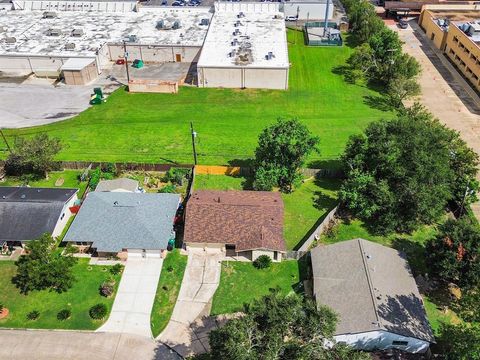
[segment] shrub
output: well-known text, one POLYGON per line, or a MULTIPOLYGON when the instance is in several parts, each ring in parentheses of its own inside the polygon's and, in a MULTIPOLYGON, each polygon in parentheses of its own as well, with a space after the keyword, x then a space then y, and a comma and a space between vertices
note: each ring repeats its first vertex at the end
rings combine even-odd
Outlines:
POLYGON ((122 273, 124 266, 121 264, 118 263, 114 265, 110 268, 110 273, 113 275, 117 275, 121 273, 122 273))
POLYGON ((36 310, 32 310, 34 311, 29 312, 26 317, 27 317, 28 320, 37 320, 39 318, 40 314, 40 312, 36 310))
POLYGON ((89 311, 89 314, 92 319, 99 320, 104 319, 107 314, 107 306, 104 304, 102 302, 91 307, 89 311))
POLYGON ((57 319, 61 321, 68 320, 71 316, 71 310, 69 309, 63 309, 57 313, 57 319))
POLYGON ((167 267, 167 271, 169 272, 173 272, 174 269, 172 265, 170 265, 167 267))
POLYGON ((270 267, 272 262, 271 258, 267 255, 260 255, 253 263, 253 265, 258 269, 263 269, 268 268, 270 267))
POLYGON ((113 295, 114 291, 114 287, 112 282, 103 282, 100 287, 100 294, 105 297, 109 297, 113 295))
POLYGON ((175 185, 170 184, 165 186, 159 190, 157 191, 160 193, 175 193, 176 189, 175 185))
POLYGON ((103 164, 101 170, 102 172, 107 173, 114 175, 117 173, 116 165, 113 163, 105 163, 107 164, 103 164))

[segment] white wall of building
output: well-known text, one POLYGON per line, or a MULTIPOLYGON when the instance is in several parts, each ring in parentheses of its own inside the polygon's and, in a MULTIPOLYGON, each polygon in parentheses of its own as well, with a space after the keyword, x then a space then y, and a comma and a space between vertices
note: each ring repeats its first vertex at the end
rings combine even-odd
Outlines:
POLYGON ((75 201, 79 198, 77 198, 77 193, 66 203, 65 203, 59 218, 55 227, 52 233, 52 237, 54 238, 60 236, 72 214, 69 208, 73 206, 75 201))
MULTIPOLYGON (((200 46, 161 46, 135 45, 127 44, 128 59, 131 61, 138 59, 142 60, 147 63, 150 62, 158 63, 169 62, 176 62, 177 59, 177 55, 180 55, 181 62, 196 62, 200 54, 201 48, 200 46)), ((119 44, 117 45, 108 45, 110 58, 113 61, 124 57, 124 46, 119 44)))
POLYGON ((115 12, 130 12, 136 10, 136 1, 73 1, 69 0, 61 1, 37 0, 13 0, 13 8, 16 10, 35 10, 58 11, 92 11, 115 12))
MULTIPOLYGON (((326 3, 320 2, 286 2, 283 4, 285 16, 297 16, 297 11, 300 20, 324 20, 326 11, 326 3)), ((332 1, 330 1, 328 14, 328 18, 330 21, 333 17, 334 10, 334 6, 332 1)))
POLYGON ((199 87, 213 87, 236 88, 256 88, 273 89, 286 90, 288 87, 288 77, 289 69, 283 69, 243 68, 240 67, 233 68, 218 68, 198 67, 198 81, 199 87))
POLYGON ((382 350, 384 349, 395 348, 414 353, 422 353, 428 350, 430 344, 426 341, 420 340, 415 338, 407 337, 384 331, 372 331, 363 333, 338 335, 334 336, 335 342, 344 343, 358 349, 370 351, 378 349, 382 350), (393 341, 404 341, 408 343, 408 345, 394 345, 393 341))

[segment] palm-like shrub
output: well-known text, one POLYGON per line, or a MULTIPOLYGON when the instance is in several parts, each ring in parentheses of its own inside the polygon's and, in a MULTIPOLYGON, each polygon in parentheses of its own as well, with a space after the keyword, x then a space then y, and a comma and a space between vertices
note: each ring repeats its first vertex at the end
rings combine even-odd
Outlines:
POLYGON ((28 320, 32 320, 33 321, 38 319, 40 315, 40 312, 36 310, 32 310, 34 311, 29 312, 26 317, 27 317, 28 320))
POLYGON ((71 310, 69 309, 64 309, 57 313, 57 319, 61 321, 68 320, 71 316, 71 310))
POLYGON ((253 263, 253 265, 258 269, 263 269, 268 268, 270 267, 272 262, 271 258, 267 255, 260 255, 253 263))
POLYGON ((92 319, 99 320, 105 318, 105 317, 107 314, 107 306, 104 304, 102 302, 91 307, 89 311, 89 314, 92 319))

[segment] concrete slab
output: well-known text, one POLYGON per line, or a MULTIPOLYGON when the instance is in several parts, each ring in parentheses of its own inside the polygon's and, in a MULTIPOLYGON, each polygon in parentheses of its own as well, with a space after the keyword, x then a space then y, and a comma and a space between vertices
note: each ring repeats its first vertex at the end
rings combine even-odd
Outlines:
POLYGON ((111 314, 106 323, 97 330, 99 332, 114 332, 137 335, 151 338, 150 316, 163 263, 163 259, 159 258, 129 258, 126 262, 125 267, 116 297, 113 305, 111 314))

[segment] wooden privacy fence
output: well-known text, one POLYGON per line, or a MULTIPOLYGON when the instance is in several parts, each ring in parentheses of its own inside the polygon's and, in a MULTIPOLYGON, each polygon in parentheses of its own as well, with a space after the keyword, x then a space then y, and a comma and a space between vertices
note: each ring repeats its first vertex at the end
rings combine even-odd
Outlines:
POLYGON ((335 217, 337 213, 339 206, 338 204, 334 209, 332 209, 318 226, 311 234, 298 250, 299 251, 308 251, 313 242, 319 238, 322 233, 326 230, 329 224, 335 217))
MULTIPOLYGON (((194 166, 190 164, 162 164, 140 163, 134 163, 127 162, 123 163, 114 163, 118 170, 131 171, 155 171, 164 172, 170 170, 170 168, 191 168, 194 166)), ((102 162, 66 161, 58 162, 60 168, 75 170, 82 170, 86 168, 91 164, 93 169, 103 165, 109 164, 109 162, 102 162)))
POLYGON ((196 170, 196 174, 211 175, 220 175, 237 176, 241 174, 241 167, 218 166, 203 165, 197 165, 195 166, 196 170))

